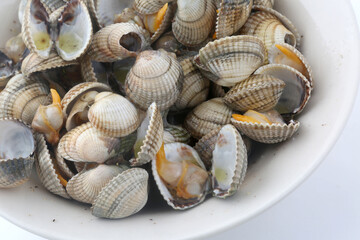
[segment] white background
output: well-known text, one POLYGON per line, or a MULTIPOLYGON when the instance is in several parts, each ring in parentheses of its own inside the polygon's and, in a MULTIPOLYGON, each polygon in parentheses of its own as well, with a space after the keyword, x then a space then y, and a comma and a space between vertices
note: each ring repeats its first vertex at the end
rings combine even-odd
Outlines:
MULTIPOLYGON (((245 223, 225 232, 215 235, 208 239, 212 240, 229 239, 241 239, 252 240, 265 239, 270 240, 274 239, 278 240, 317 239, 335 240, 360 239, 360 141, 357 139, 360 138, 360 93, 359 93, 351 116, 343 134, 325 160, 310 178, 306 180, 303 184, 287 197, 274 206, 258 216, 245 223)), ((3 240, 17 240, 21 239, 34 240, 44 240, 42 238, 19 228, 0 217, 0 238, 3 240)), ((360 0, 350 0, 353 4, 358 20, 359 27, 360 25, 360 0)), ((336 114, 336 108, 333 113, 336 114)))

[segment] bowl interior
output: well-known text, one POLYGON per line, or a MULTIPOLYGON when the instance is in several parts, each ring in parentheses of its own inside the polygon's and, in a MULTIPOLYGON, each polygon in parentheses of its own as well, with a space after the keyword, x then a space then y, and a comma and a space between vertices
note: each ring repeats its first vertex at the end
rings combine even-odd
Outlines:
MULTIPOLYGON (((88 206, 54 196, 42 187, 35 174, 29 182, 16 189, 0 190, 0 214, 17 225, 37 234, 53 239, 61 238, 92 239, 107 238, 118 236, 125 238, 148 238, 167 239, 170 235, 172 239, 205 236, 238 224, 261 212, 279 200, 301 183, 324 158, 338 137, 347 120, 356 94, 359 76, 359 53, 359 40, 355 18, 349 1, 305 0, 276 0, 276 9, 292 20, 302 35, 302 51, 313 67, 315 89, 307 107, 298 119, 302 125, 299 132, 286 143, 268 146, 261 145, 251 161, 245 181, 240 190, 236 195, 226 200, 211 198, 196 208, 181 212, 173 210, 166 206, 163 200, 158 199, 135 216, 120 220, 106 220, 93 217, 88 206)), ((4 46, 7 38, 20 32, 17 16, 18 0, 2 0, 0 6, 1 26, 0 46, 4 46)), ((156 190, 152 195, 157 196, 156 190)))

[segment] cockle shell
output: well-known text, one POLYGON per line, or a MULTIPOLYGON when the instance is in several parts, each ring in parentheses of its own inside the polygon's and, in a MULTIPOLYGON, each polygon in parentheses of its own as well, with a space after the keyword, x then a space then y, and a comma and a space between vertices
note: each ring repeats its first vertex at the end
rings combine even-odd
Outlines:
POLYGON ((216 31, 216 38, 219 39, 224 37, 233 35, 235 33, 243 26, 250 15, 253 3, 253 0, 222 0, 220 7, 217 14, 216 31))
POLYGON ((222 127, 218 127, 205 135, 198 141, 194 147, 194 148, 198 153, 201 159, 205 165, 207 170, 211 170, 212 162, 213 152, 215 148, 215 145, 217 141, 219 132, 221 128, 222 127))
POLYGON ((140 120, 138 112, 134 105, 127 99, 120 95, 109 92, 103 92, 96 95, 94 104, 90 108, 88 113, 88 117, 91 124, 100 132, 106 136, 113 137, 123 137, 128 135, 134 132, 138 128, 140 124, 140 120))
POLYGON ((142 14, 153 14, 157 12, 167 3, 174 1, 175 0, 135 0, 134 3, 134 9, 138 12, 142 14))
POLYGON ((101 164, 94 168, 88 169, 90 170, 85 169, 70 179, 66 187, 68 194, 74 199, 81 202, 92 204, 99 193, 102 189, 104 187, 115 177, 121 173, 129 168, 124 165, 116 166, 112 166, 101 164))
POLYGON ((5 87, 9 80, 14 74, 14 68, 13 61, 6 55, 2 52, 0 50, 0 88, 1 88, 5 87))
POLYGON ((296 133, 300 126, 299 122, 291 120, 288 124, 274 124, 254 123, 244 122, 238 121, 232 118, 231 122, 239 131, 255 141, 263 143, 270 144, 279 143, 285 141, 290 138, 296 133))
POLYGON ((280 114, 292 115, 299 114, 304 108, 307 104, 311 96, 312 88, 310 83, 305 76, 295 69, 286 65, 278 64, 268 64, 258 69, 254 74, 264 74, 271 75, 275 77, 284 81, 286 85, 280 98, 275 108, 280 114))
POLYGON ((97 129, 93 127, 91 123, 86 123, 73 129, 63 136, 60 140, 58 147, 58 151, 61 156, 66 159, 77 162, 86 162, 103 163, 108 160, 116 157, 120 155, 125 152, 129 151, 133 146, 135 142, 136 138, 136 133, 123 138, 118 138, 108 137, 101 134, 97 129))
POLYGON ((274 108, 277 104, 285 87, 284 81, 269 75, 252 75, 247 79, 234 86, 224 97, 224 102, 233 109, 239 111, 246 112, 247 110, 264 111, 270 110, 274 108))
POLYGON ((2 118, 4 119, 0 119, 0 188, 10 188, 19 186, 28 180, 32 172, 34 161, 35 142, 32 130, 27 126, 18 120, 2 118))
POLYGON ((8 83, 6 88, 0 93, 0 118, 14 118, 22 120, 25 124, 31 124, 37 109, 40 105, 46 105, 51 103, 51 98, 49 95, 50 91, 49 87, 45 82, 39 81, 25 77, 21 73, 13 77, 8 83))
POLYGON ((159 110, 156 105, 156 102, 150 105, 145 118, 140 126, 137 131, 137 140, 134 147, 135 154, 135 158, 130 160, 131 166, 139 166, 147 163, 154 159, 156 154, 159 150, 163 142, 164 129, 163 126, 162 117, 159 110))
POLYGON ((128 1, 108 0, 96 0, 96 11, 98 19, 99 22, 102 27, 105 27, 109 25, 114 24, 115 15, 118 14, 124 10, 125 8, 130 7, 132 1, 128 1))
POLYGON ((178 8, 174 20, 172 24, 172 30, 174 35, 179 42, 186 46, 193 46, 199 44, 203 42, 207 39, 211 32, 214 26, 216 14, 215 6, 212 0, 178 0, 177 2, 178 8))
POLYGON ((94 201, 92 208, 92 213, 94 216, 113 219, 124 218, 134 214, 141 210, 146 204, 148 197, 148 182, 149 174, 143 169, 137 168, 133 168, 123 172, 109 182, 101 191, 94 201))
POLYGON ((4 52, 8 57, 14 61, 14 63, 18 63, 23 56, 24 53, 26 48, 25 44, 24 44, 22 39, 21 34, 18 35, 9 39, 6 43, 4 52))
POLYGON ((182 89, 183 83, 183 71, 179 63, 175 57, 163 50, 154 51, 148 50, 139 54, 134 65, 131 69, 127 76, 125 87, 127 96, 139 109, 146 110, 154 101, 160 110, 160 111, 164 111, 174 104, 178 97, 182 89))
POLYGON ((36 169, 41 182, 46 189, 55 194, 65 198, 70 199, 70 197, 67 193, 65 189, 67 181, 61 176, 53 154, 52 155, 46 143, 44 136, 41 134, 37 134, 35 135, 37 145, 36 152, 36 169))
POLYGON ((247 152, 246 147, 239 133, 234 126, 228 124, 222 128, 219 132, 213 153, 211 173, 212 173, 212 181, 213 195, 220 198, 225 198, 230 196, 236 193, 239 188, 245 177, 246 172, 247 168, 247 152))
POLYGON ((182 44, 178 42, 172 32, 173 31, 171 31, 162 35, 153 45, 153 49, 156 50, 163 49, 169 52, 177 53, 182 47, 182 44))
POLYGON ((199 139, 211 131, 229 123, 232 115, 232 110, 225 104, 221 98, 215 98, 205 102, 198 106, 191 112, 188 115, 185 120, 184 125, 185 129, 187 129, 193 137, 199 139))
POLYGON ((177 142, 183 143, 187 144, 190 140, 191 136, 189 132, 187 130, 180 126, 172 125, 169 124, 168 126, 164 128, 164 134, 163 138, 164 144, 172 143, 177 142))
POLYGON ((59 168, 59 171, 61 175, 69 179, 70 179, 74 176, 74 172, 70 169, 69 165, 74 162, 66 160, 58 153, 57 147, 58 146, 54 147, 54 152, 56 163, 56 164, 59 168))
POLYGON ((102 29, 94 35, 92 43, 88 53, 92 60, 100 62, 112 62, 124 59, 130 57, 136 57, 140 51, 144 50, 149 45, 150 41, 150 36, 148 32, 137 25, 133 23, 116 23, 108 26, 102 29))
POLYGON ((253 6, 254 5, 258 5, 263 6, 269 8, 273 8, 274 4, 274 0, 254 0, 253 6))
POLYGON ((206 100, 208 96, 210 85, 210 81, 203 76, 198 68, 196 68, 192 61, 193 60, 189 57, 181 61, 180 61, 184 74, 184 81, 183 88, 179 96, 174 105, 174 109, 181 110, 194 107, 200 104, 206 100))
POLYGON ((83 78, 85 82, 98 82, 98 80, 91 60, 91 56, 87 55, 85 55, 82 59, 81 64, 80 62, 81 70, 82 78, 83 78))
POLYGON ((65 6, 67 1, 65 0, 40 0, 41 2, 41 4, 42 2, 49 13, 53 12, 59 8, 63 6, 65 6))
POLYGON ((247 78, 258 68, 264 64, 266 52, 265 47, 261 40, 256 37, 250 36, 233 36, 231 37, 226 37, 209 43, 199 51, 198 59, 194 59, 195 64, 202 68, 208 69, 213 74, 219 78, 215 83, 222 86, 232 86, 241 81, 247 78))

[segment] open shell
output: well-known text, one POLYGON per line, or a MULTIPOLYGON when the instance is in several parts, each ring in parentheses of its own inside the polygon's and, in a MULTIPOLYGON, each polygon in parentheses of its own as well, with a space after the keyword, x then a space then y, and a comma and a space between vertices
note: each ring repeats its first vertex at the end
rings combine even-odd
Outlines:
POLYGON ((135 159, 130 160, 131 166, 139 166, 147 163, 154 159, 156 154, 159 150, 163 141, 164 130, 163 126, 162 117, 158 108, 155 103, 150 105, 145 118, 140 126, 137 131, 137 140, 135 144, 135 159))
POLYGON ((235 110, 244 112, 248 110, 265 111, 273 109, 277 104, 285 87, 284 81, 269 75, 252 75, 252 76, 236 85, 226 94, 224 98, 224 102, 233 109, 235 110))
POLYGON ((165 4, 174 1, 172 0, 135 0, 134 3, 134 9, 140 13, 143 14, 153 14, 159 11, 165 4))
POLYGON ((172 26, 173 33, 177 40, 181 43, 186 46, 192 46, 197 45, 205 41, 208 37, 213 29, 216 12, 215 6, 212 0, 180 0, 177 2, 178 8, 172 26))
POLYGON ((32 130, 20 121, 13 119, 0 119, 0 188, 11 188, 16 187, 28 181, 32 172, 34 161, 35 142, 32 130))
POLYGON ((137 168, 133 168, 123 172, 109 182, 101 191, 94 201, 92 208, 92 213, 94 216, 113 219, 124 218, 134 214, 141 210, 146 204, 148 197, 148 173, 143 169, 137 168))
POLYGON ((155 101, 160 111, 163 111, 171 107, 177 99, 182 89, 183 83, 183 72, 181 66, 175 57, 163 50, 155 51, 149 50, 143 52, 138 56, 134 65, 131 69, 127 76, 125 85, 127 97, 139 108, 145 111, 155 101))
POLYGON ((217 141, 219 132, 221 128, 222 127, 218 127, 218 128, 211 131, 204 136, 198 141, 194 147, 194 148, 198 153, 201 159, 205 165, 207 170, 211 170, 212 162, 213 152, 215 148, 215 145, 217 141))
POLYGON ((193 137, 199 139, 211 131, 229 123, 232 115, 232 110, 225 104, 221 98, 215 98, 203 103, 195 108, 193 111, 188 114, 185 120, 184 125, 185 129, 187 129, 193 137))

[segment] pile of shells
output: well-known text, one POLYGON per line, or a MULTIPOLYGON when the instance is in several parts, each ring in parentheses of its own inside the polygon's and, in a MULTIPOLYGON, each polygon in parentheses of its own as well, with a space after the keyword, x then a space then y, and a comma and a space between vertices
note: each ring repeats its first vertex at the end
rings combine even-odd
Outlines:
POLYGON ((0 53, 0 174, 0 188, 16 187, 28 180, 34 165, 43 186, 53 194, 92 205, 92 215, 103 218, 124 218, 136 213, 146 205, 151 182, 155 182, 160 193, 170 207, 182 210, 201 204, 209 194, 222 199, 235 195, 245 178, 250 152, 256 151, 252 146, 253 141, 270 144, 286 141, 295 134, 301 125, 296 119, 308 103, 314 85, 310 66, 299 50, 301 38, 294 25, 288 18, 273 9, 274 0, 138 0, 130 1, 108 0, 22 0, 19 10, 19 19, 22 25, 22 32, 7 42, 4 53, 0 53))

